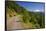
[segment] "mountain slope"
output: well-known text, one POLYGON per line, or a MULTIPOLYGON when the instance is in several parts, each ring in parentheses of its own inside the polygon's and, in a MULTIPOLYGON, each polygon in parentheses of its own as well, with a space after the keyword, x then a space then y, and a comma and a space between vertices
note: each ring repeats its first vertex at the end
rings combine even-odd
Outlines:
MULTIPOLYGON (((28 9, 26 9, 15 2, 13 1, 6 1, 6 13, 7 19, 13 18, 11 17, 17 16, 18 17, 18 15, 22 15, 20 17, 21 18, 20 21, 21 21, 24 28, 44 28, 45 27, 44 14, 45 13, 39 12, 30 12, 26 10, 28 9)), ((20 18, 18 18, 18 19, 19 19, 20 18)), ((10 20, 8 20, 8 21, 9 21, 10 20)))

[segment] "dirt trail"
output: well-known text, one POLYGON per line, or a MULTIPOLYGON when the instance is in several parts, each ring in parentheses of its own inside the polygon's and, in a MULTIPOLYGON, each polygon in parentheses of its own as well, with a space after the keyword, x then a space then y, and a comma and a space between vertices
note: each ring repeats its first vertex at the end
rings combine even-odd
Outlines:
POLYGON ((21 22, 16 22, 19 21, 22 19, 21 16, 22 15, 17 15, 19 16, 15 16, 7 20, 7 29, 23 29, 22 24, 21 22))

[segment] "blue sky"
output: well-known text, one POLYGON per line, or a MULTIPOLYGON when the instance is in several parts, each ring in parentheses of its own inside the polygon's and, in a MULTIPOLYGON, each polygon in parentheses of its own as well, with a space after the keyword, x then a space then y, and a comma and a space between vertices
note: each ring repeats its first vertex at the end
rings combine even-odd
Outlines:
POLYGON ((16 2, 16 3, 25 8, 29 11, 38 12, 44 12, 44 8, 45 4, 44 3, 40 3, 32 2, 20 2, 22 1, 18 2, 20 1, 16 2))

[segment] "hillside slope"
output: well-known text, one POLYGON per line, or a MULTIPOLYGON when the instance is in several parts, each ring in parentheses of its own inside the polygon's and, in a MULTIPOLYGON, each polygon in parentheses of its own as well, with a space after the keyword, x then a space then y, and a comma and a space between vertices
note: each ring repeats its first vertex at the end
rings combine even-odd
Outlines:
MULTIPOLYGON (((11 21, 15 21, 11 19, 12 17, 17 16, 17 20, 20 20, 18 22, 22 22, 20 23, 24 26, 21 26, 25 29, 29 29, 32 28, 30 29, 35 28, 44 28, 45 27, 44 14, 45 13, 39 12, 30 12, 26 10, 28 9, 26 9, 15 2, 13 1, 6 1, 6 16, 8 20, 7 19, 7 24, 10 18, 10 23, 11 21), (22 15, 19 17, 18 19, 18 15, 22 15), (21 18, 22 19, 20 19, 20 18, 21 18)), ((14 17, 14 19, 15 19, 15 18, 14 17)), ((14 23, 14 25, 15 25, 15 24, 14 23)), ((10 26, 11 26, 11 25, 10 24, 10 26)))

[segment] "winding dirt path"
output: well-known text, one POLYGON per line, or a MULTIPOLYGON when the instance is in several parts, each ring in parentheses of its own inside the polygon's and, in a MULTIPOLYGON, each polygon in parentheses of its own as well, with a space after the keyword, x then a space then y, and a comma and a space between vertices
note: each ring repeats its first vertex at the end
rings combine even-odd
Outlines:
POLYGON ((19 16, 15 16, 9 19, 7 19, 7 29, 23 29, 22 24, 22 22, 17 22, 20 21, 22 19, 21 16, 22 15, 17 15, 19 16))

